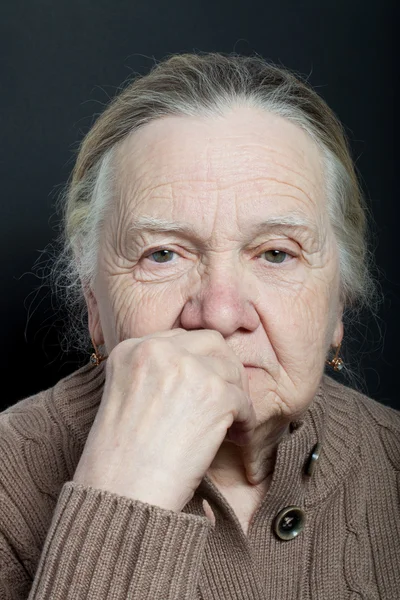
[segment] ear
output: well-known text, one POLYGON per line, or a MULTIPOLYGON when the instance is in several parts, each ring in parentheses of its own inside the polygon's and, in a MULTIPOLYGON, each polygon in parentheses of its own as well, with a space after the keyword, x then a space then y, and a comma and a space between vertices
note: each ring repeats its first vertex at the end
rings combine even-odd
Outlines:
POLYGON ((343 323, 341 317, 337 324, 334 331, 332 344, 335 348, 342 342, 344 334, 343 323))
POLYGON ((333 335, 332 344, 335 348, 342 342, 344 334, 343 319, 343 305, 344 304, 340 303, 338 311, 337 322, 334 331, 333 335))
POLYGON ((89 332, 92 339, 97 346, 104 345, 104 337, 101 325, 100 316, 97 301, 93 292, 89 287, 84 290, 84 294, 88 311, 88 322, 89 332))

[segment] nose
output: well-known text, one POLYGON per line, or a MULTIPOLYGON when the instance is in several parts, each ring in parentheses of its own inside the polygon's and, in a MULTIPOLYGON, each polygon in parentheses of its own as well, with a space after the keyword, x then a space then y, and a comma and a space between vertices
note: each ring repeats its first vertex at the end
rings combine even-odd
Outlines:
POLYGON ((252 287, 243 275, 233 269, 229 271, 221 269, 202 276, 198 289, 191 293, 185 304, 180 317, 181 325, 185 330, 196 329, 213 329, 218 331, 225 337, 232 335, 237 329, 255 330, 259 324, 259 316, 255 307, 251 291, 252 287))

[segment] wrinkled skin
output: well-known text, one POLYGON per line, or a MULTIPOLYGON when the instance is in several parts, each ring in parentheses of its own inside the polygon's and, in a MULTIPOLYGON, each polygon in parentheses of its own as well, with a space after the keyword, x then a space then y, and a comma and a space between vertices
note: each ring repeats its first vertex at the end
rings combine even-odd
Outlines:
POLYGON ((289 423, 308 409, 319 385, 330 346, 337 346, 343 337, 342 308, 339 301, 338 250, 328 218, 323 172, 318 147, 301 129, 280 117, 245 106, 237 106, 222 117, 167 117, 153 122, 127 138, 117 151, 118 188, 102 232, 97 276, 93 289, 86 292, 90 334, 97 345, 105 344, 108 353, 123 340, 173 328, 218 330, 242 362, 257 367, 246 369, 258 426, 249 447, 238 447, 225 439, 207 473, 234 502, 236 491, 249 488, 247 472, 256 469, 257 493, 263 495, 271 478, 277 445, 284 435, 289 435, 289 423), (144 215, 192 226, 193 233, 139 231, 129 230, 144 215), (255 233, 256 224, 281 217, 300 218, 309 222, 309 227, 267 227, 255 233))

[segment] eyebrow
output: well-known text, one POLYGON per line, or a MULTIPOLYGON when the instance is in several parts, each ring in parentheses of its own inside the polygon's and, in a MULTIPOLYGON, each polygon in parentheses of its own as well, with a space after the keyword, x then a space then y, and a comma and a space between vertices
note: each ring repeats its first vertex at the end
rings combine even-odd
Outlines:
MULTIPOLYGON (((154 233, 161 233, 176 232, 200 241, 199 232, 190 223, 181 223, 150 216, 140 216, 130 223, 127 230, 128 234, 137 234, 146 231, 154 233)), ((297 214, 288 215, 273 217, 255 224, 250 233, 253 235, 257 235, 265 231, 272 230, 287 229, 301 231, 314 234, 317 237, 317 230, 315 224, 303 215, 297 214)))

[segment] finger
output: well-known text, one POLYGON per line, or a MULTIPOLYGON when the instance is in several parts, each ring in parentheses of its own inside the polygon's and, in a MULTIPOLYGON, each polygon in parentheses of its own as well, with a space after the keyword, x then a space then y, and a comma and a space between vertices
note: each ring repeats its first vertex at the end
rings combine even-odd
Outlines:
POLYGON ((197 357, 197 360, 201 360, 208 369, 212 370, 221 377, 228 387, 226 396, 229 400, 229 404, 234 418, 233 424, 228 428, 228 432, 232 431, 232 436, 228 438, 239 445, 246 444, 251 440, 256 424, 256 416, 254 408, 249 395, 247 395, 241 386, 241 369, 239 365, 226 358, 212 357, 207 356, 205 357, 197 357))
POLYGON ((182 330, 186 335, 181 335, 176 341, 176 343, 190 352, 197 355, 206 356, 225 357, 239 366, 241 377, 241 388, 249 395, 249 383, 246 371, 242 363, 238 357, 229 346, 221 334, 215 330, 194 330, 188 331, 182 330))
POLYGON ((158 338, 179 337, 178 343, 187 350, 194 354, 207 355, 222 355, 227 357, 242 364, 240 360, 226 342, 222 335, 216 330, 209 330, 205 329, 199 330, 186 330, 182 328, 173 328, 175 329, 155 332, 136 339, 140 341, 151 338, 158 338))
POLYGON ((162 331, 150 334, 139 339, 142 340, 149 338, 166 338, 173 337, 177 338, 174 342, 180 347, 194 354, 201 356, 208 356, 225 357, 237 364, 240 369, 241 383, 242 388, 249 396, 249 383, 247 374, 245 369, 239 358, 228 345, 222 335, 215 330, 192 330, 188 331, 182 328, 177 328, 170 330, 162 331))
POLYGON ((242 370, 241 365, 228 359, 229 358, 214 356, 197 356, 196 358, 202 362, 206 368, 218 374, 226 383, 230 383, 236 385, 244 391, 242 385, 242 370))
POLYGON ((140 338, 136 338, 139 340, 143 340, 151 338, 164 337, 162 338, 168 337, 172 337, 188 333, 186 329, 180 328, 176 328, 168 330, 155 332, 148 334, 140 338))
POLYGON ((235 405, 235 412, 234 421, 228 429, 227 435, 230 440, 238 445, 246 445, 250 442, 256 427, 256 414, 252 403, 249 397, 247 397, 236 388, 236 394, 233 384, 226 384, 232 387, 232 394, 231 398, 235 405))

